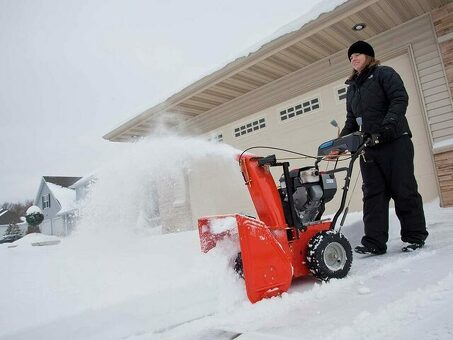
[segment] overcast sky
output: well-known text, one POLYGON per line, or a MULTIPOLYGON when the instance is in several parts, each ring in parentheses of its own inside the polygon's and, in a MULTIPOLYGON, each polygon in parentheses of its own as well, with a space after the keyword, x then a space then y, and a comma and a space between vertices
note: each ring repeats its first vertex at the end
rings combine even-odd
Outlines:
POLYGON ((287 0, 273 1, 251 0, 188 0, 0 0, 0 202, 34 199, 42 176, 83 176, 102 166, 103 161, 117 152, 121 145, 103 140, 102 136, 123 122, 159 102, 183 87, 232 60, 253 45, 271 35, 282 26, 310 11, 317 1, 309 0, 287 0))

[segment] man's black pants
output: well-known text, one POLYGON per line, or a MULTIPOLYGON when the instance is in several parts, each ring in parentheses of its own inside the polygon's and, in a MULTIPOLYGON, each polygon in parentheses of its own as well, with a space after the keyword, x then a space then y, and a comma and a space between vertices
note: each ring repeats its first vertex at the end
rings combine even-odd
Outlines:
POLYGON ((386 250, 386 244, 388 240, 389 220, 389 199, 393 199, 395 203, 395 210, 401 224, 401 238, 403 242, 416 243, 422 243, 428 236, 424 215, 422 198, 418 191, 417 183, 414 174, 414 150, 412 142, 409 136, 405 135, 392 142, 366 148, 364 157, 360 158, 360 164, 363 181, 363 216, 365 235, 362 239, 362 244, 379 250, 386 250))

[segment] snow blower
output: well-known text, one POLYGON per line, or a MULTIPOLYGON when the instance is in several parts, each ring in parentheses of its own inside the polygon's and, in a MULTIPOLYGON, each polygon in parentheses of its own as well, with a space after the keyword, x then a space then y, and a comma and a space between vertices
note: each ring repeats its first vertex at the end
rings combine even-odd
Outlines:
POLYGON ((335 228, 337 220, 344 209, 354 163, 365 147, 361 133, 358 132, 325 142, 320 145, 314 166, 289 170, 289 162, 279 162, 275 155, 260 157, 243 153, 238 158, 240 168, 254 205, 259 219, 239 214, 203 217, 198 220, 198 227, 202 252, 207 252, 216 246, 223 238, 230 238, 239 243, 240 251, 235 259, 234 268, 244 279, 248 298, 252 303, 282 294, 288 290, 293 279, 310 275, 324 281, 334 278, 344 278, 349 271, 352 263, 352 251, 348 240, 335 228), (345 183, 340 207, 332 219, 321 219, 325 208, 325 204, 333 198, 337 190, 335 173, 346 171, 345 183), (351 153, 349 167, 336 168, 326 171, 320 171, 318 164, 333 150, 351 153), (283 173, 280 179, 280 188, 276 185, 269 167, 282 167, 283 173))

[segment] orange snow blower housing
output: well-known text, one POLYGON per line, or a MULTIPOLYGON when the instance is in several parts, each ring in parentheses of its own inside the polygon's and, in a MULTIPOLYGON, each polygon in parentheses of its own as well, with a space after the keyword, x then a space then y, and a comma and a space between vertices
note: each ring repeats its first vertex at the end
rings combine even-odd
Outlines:
POLYGON ((334 229, 338 217, 343 212, 354 162, 366 145, 360 133, 354 133, 343 137, 323 143, 318 150, 318 157, 314 167, 306 167, 289 171, 289 162, 278 162, 275 156, 259 157, 244 153, 238 158, 241 171, 258 215, 259 219, 239 214, 204 217, 197 220, 202 251, 207 252, 226 237, 239 241, 240 249, 235 261, 235 269, 245 280, 247 295, 250 301, 254 303, 262 299, 280 295, 288 290, 293 278, 313 275, 322 280, 346 277, 352 263, 352 252, 350 244, 342 234, 334 229), (337 188, 334 173, 346 170, 346 176, 341 205, 333 219, 321 219, 326 203, 334 197, 337 188), (318 164, 332 150, 347 151, 351 152, 349 166, 344 168, 335 168, 329 171, 319 171, 318 164), (283 167, 283 174, 280 180, 280 188, 277 188, 269 167, 283 167))

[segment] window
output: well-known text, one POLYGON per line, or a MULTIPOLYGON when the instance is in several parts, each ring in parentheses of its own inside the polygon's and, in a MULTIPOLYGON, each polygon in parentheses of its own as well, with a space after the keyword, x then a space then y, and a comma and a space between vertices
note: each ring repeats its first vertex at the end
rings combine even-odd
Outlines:
POLYGON ((301 115, 305 113, 311 112, 320 108, 320 101, 318 97, 303 102, 292 107, 287 108, 281 111, 280 112, 280 117, 281 121, 284 121, 301 115))
POLYGON ((235 128, 234 131, 234 135, 235 137, 239 137, 259 130, 265 128, 266 126, 265 118, 260 118, 260 119, 250 122, 235 128))
POLYGON ((42 198, 42 205, 43 209, 50 208, 50 192, 49 194, 43 195, 42 198))
POLYGON ((218 134, 216 135, 215 135, 209 138, 209 141, 220 142, 218 143, 223 142, 223 134, 218 134))
POLYGON ((336 97, 338 101, 341 101, 346 99, 347 87, 348 86, 343 86, 341 87, 336 89, 336 97))

